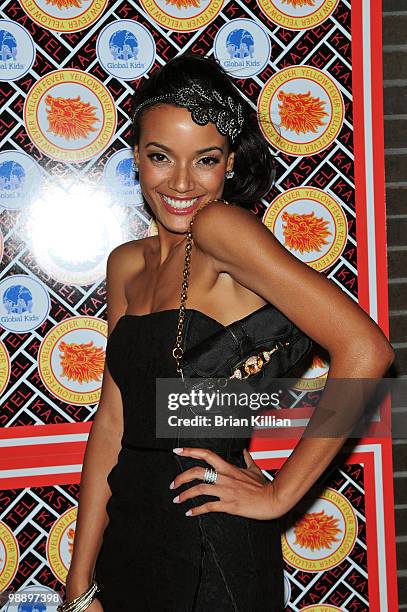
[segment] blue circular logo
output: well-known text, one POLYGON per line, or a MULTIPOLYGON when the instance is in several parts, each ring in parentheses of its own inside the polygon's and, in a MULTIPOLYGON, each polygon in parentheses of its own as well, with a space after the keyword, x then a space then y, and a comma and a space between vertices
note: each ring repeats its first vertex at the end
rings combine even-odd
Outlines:
POLYGON ((269 61, 271 50, 271 44, 269 36, 265 30, 259 24, 252 20, 248 19, 234 19, 220 28, 214 40, 214 54, 224 69, 234 78, 246 78, 254 76, 263 70, 269 61))
POLYGON ((47 288, 43 283, 32 277, 27 275, 13 275, 7 277, 0 282, 0 325, 7 330, 17 333, 23 333, 35 329, 42 324, 47 317, 50 309, 50 297, 47 288))
POLYGON ((111 156, 107 162, 104 169, 104 177, 106 185, 113 199, 121 204, 129 206, 143 206, 143 199, 139 183, 136 178, 133 166, 134 158, 132 148, 126 148, 118 151, 111 156))
POLYGON ((7 314, 16 313, 20 314, 27 312, 31 313, 33 304, 33 296, 27 286, 17 284, 9 287, 3 294, 3 305, 7 313, 7 314))
POLYGON ((19 79, 28 72, 34 63, 35 55, 35 48, 33 40, 30 34, 21 26, 15 22, 7 20, 0 20, 0 80, 7 81, 14 81, 19 79))
POLYGON ((100 32, 96 44, 96 50, 99 61, 102 66, 107 72, 120 79, 125 81, 137 79, 147 73, 155 61, 156 51, 154 39, 146 27, 132 20, 118 20, 108 25, 100 32))
POLYGON ((15 150, 8 150, 0 153, 0 206, 10 209, 16 209, 21 208, 36 197, 41 183, 42 173, 39 165, 30 157, 26 154, 15 150))

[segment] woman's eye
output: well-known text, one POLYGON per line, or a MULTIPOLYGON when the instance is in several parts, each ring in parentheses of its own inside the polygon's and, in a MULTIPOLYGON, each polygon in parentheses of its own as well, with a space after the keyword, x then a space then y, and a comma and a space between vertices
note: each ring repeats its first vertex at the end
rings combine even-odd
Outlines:
POLYGON ((220 160, 219 159, 215 157, 207 156, 208 157, 201 158, 200 162, 203 162, 203 165, 214 165, 218 163, 219 163, 220 160))
MULTIPOLYGON (((198 163, 201 165, 207 166, 211 166, 219 163, 221 161, 217 158, 212 156, 207 156, 205 157, 200 159, 198 163)), ((156 162, 163 162, 167 160, 167 156, 164 154, 156 152, 157 153, 152 153, 148 155, 149 158, 156 162)))
POLYGON ((159 161, 157 162, 163 161, 166 157, 164 154, 160 153, 153 153, 148 155, 148 157, 154 161, 159 161))

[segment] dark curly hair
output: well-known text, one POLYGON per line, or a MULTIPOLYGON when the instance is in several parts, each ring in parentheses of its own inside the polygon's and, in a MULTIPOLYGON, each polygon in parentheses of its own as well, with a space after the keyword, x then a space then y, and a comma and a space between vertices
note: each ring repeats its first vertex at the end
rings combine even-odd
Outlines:
MULTIPOLYGON (((230 150, 235 152, 234 167, 234 177, 225 181, 222 197, 243 206, 250 205, 266 195, 273 186, 276 172, 276 164, 268 143, 260 129, 256 114, 234 85, 226 72, 215 58, 188 53, 184 53, 175 57, 144 81, 143 85, 134 93, 132 116, 137 105, 151 97, 166 94, 172 94, 184 87, 198 81, 206 89, 216 89, 222 96, 231 96, 234 100, 238 100, 243 106, 244 118, 243 128, 233 144, 229 138, 230 150)), ((133 123, 130 143, 133 147, 139 141, 141 111, 137 115, 133 123)))

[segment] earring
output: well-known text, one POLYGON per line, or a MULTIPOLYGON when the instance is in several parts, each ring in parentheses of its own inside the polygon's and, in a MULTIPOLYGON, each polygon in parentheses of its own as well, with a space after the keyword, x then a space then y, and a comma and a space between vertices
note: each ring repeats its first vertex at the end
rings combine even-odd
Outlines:
POLYGON ((136 162, 133 162, 132 166, 132 170, 136 173, 140 172, 139 171, 139 168, 136 162))
POLYGON ((229 179, 233 178, 235 173, 234 170, 230 170, 226 172, 225 175, 226 178, 229 179))

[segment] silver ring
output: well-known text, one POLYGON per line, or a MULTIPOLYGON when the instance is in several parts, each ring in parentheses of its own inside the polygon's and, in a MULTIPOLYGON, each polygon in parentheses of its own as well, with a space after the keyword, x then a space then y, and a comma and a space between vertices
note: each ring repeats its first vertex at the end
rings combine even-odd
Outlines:
POLYGON ((205 470, 203 481, 206 483, 211 484, 215 484, 217 479, 218 474, 216 470, 207 468, 205 470))

